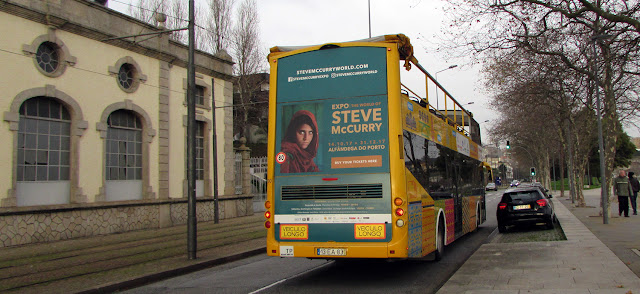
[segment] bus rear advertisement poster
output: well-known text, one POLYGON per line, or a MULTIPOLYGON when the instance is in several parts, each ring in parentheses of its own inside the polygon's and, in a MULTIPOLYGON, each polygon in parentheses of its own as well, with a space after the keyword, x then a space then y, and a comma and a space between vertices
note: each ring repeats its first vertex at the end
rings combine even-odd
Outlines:
POLYGON ((386 96, 371 96, 336 99, 326 103, 310 103, 292 104, 279 106, 280 112, 279 129, 277 130, 279 141, 275 143, 279 156, 276 156, 276 172, 281 175, 304 172, 333 173, 388 172, 388 123, 386 105, 386 96))
POLYGON ((388 117, 386 87, 386 52, 384 48, 370 47, 354 47, 318 51, 281 58, 278 62, 277 112, 276 149, 276 176, 305 173, 369 173, 388 172, 388 117), (332 54, 330 59, 326 59, 329 50, 332 54))

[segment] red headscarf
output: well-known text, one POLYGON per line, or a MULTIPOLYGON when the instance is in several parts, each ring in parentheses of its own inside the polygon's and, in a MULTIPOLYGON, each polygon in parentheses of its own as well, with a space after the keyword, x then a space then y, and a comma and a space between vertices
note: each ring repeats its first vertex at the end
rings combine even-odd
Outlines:
POLYGON ((319 170, 313 160, 316 156, 319 144, 318 135, 318 129, 315 116, 310 112, 306 110, 300 110, 295 113, 291 119, 281 143, 282 152, 287 153, 287 160, 281 165, 280 172, 285 173, 318 172, 319 170), (296 142, 296 130, 303 124, 309 124, 313 131, 313 137, 306 149, 302 149, 296 142))

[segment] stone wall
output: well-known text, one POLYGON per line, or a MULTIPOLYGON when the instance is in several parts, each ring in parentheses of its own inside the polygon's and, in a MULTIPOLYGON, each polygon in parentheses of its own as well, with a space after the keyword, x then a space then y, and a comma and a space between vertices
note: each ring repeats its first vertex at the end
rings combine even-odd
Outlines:
MULTIPOLYGON (((0 247, 14 246, 35 243, 56 241, 77 238, 147 229, 152 229, 176 225, 182 225, 187 223, 187 200, 183 199, 158 201, 141 201, 134 203, 113 204, 114 203, 57 207, 45 207, 16 211, 0 211, 0 247)), ((225 219, 253 215, 252 197, 248 196, 226 197, 222 196, 219 201, 220 219, 225 219)), ((211 196, 197 201, 196 215, 199 222, 214 220, 214 200, 211 196)))

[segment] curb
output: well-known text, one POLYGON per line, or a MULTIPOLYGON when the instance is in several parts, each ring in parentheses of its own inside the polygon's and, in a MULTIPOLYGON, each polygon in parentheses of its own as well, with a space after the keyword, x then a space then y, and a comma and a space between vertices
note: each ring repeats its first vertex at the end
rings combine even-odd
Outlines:
POLYGON ((76 293, 84 294, 103 293, 108 293, 125 290, 156 282, 170 278, 176 277, 222 264, 227 263, 265 253, 266 251, 266 246, 264 247, 237 254, 209 260, 205 260, 201 262, 187 266, 148 275, 138 277, 125 281, 108 284, 81 291, 76 293))

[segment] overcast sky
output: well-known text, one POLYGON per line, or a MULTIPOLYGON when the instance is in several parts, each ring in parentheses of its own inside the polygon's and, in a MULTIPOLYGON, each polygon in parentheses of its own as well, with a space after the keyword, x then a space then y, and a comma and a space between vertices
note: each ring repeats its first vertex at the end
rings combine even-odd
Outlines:
MULTIPOLYGON (((437 73, 437 79, 454 97, 460 104, 473 103, 464 107, 473 113, 477 122, 481 123, 483 143, 488 144, 487 128, 494 122, 482 123, 487 120, 494 120, 496 113, 488 109, 488 97, 482 92, 478 66, 474 67, 466 65, 464 60, 449 60, 444 56, 437 54, 434 49, 437 45, 436 35, 441 31, 443 16, 442 0, 370 0, 371 36, 402 33, 411 38, 415 53, 421 65, 434 76, 437 72, 455 64, 460 66, 437 73)), ((257 0, 259 11, 261 40, 266 49, 280 45, 311 45, 369 38, 369 23, 368 0, 257 0)), ((424 93, 424 83, 416 68, 407 77, 409 86, 420 94, 424 93)), ((120 2, 138 2, 129 0, 113 0, 108 2, 111 8, 127 14, 127 7, 120 2)), ((434 103, 434 93, 430 93, 430 100, 434 103)), ((440 104, 442 104, 442 93, 440 93, 440 104)))

